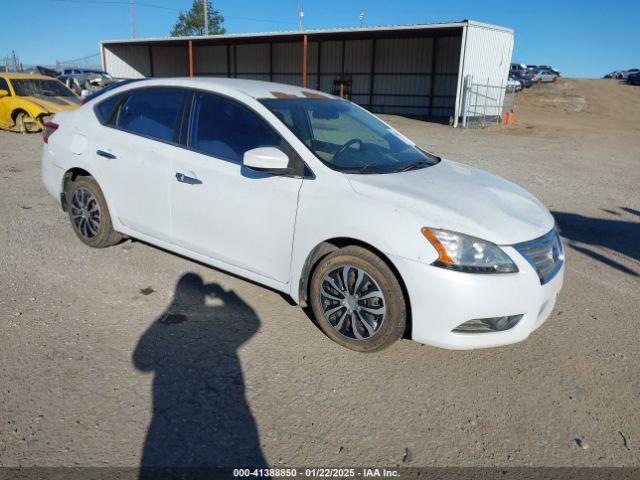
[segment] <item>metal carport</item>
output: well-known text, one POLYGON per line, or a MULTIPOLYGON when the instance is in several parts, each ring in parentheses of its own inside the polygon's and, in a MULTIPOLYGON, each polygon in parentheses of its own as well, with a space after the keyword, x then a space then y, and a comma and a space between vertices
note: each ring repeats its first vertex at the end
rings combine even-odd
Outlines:
POLYGON ((495 85, 506 84, 513 45, 513 33, 510 29, 466 20, 462 22, 436 24, 247 34, 103 41, 101 45, 103 68, 114 76, 120 78, 188 76, 217 76, 263 80, 300 85, 344 96, 374 112, 437 118, 452 118, 455 126, 460 115, 463 77, 469 75, 495 85))

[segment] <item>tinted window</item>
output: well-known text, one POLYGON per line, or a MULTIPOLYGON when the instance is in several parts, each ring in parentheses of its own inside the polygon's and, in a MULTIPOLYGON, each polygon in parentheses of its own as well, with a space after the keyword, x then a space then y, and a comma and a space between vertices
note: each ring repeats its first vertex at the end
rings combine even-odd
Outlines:
POLYGON ((113 124, 115 120, 111 115, 114 109, 118 103, 122 96, 121 94, 115 94, 105 100, 101 102, 95 107, 95 111, 97 115, 100 122, 105 123, 113 124))
POLYGON ((11 94, 10 91, 7 81, 3 78, 0 77, 0 90, 6 90, 9 95, 11 94))
POLYGON ((219 96, 196 92, 193 105, 191 126, 189 133, 189 146, 201 152, 225 159, 241 161, 245 152, 255 148, 268 146, 281 147, 281 138, 263 119, 249 109, 237 103, 219 96))
POLYGON ((144 88, 146 89, 132 90, 119 109, 117 117, 117 126, 127 131, 162 140, 169 141, 173 140, 178 121, 179 113, 184 94, 184 90, 172 88, 144 88))

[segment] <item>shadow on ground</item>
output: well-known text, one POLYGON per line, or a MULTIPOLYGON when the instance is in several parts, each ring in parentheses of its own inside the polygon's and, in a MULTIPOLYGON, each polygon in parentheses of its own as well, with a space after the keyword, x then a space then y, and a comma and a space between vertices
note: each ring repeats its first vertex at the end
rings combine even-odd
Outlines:
POLYGON ((133 362, 137 370, 154 373, 152 392, 153 415, 143 449, 140 478, 181 478, 186 471, 216 467, 265 467, 266 463, 261 450, 255 422, 245 398, 245 387, 237 349, 258 331, 260 322, 254 311, 233 292, 224 290, 217 284, 205 284, 199 275, 189 273, 181 277, 177 284, 173 301, 164 313, 156 319, 140 339, 133 355, 133 362))
MULTIPOLYGON (((640 223, 634 217, 630 220, 593 218, 572 213, 552 211, 560 230, 561 236, 568 241, 568 246, 594 259, 625 273, 635 276, 640 276, 638 272, 620 263, 610 256, 606 256, 594 251, 591 247, 601 247, 612 253, 614 257, 618 255, 640 263, 640 223)), ((624 207, 620 211, 636 216, 640 215, 639 211, 624 207)), ((623 213, 607 209, 602 210, 622 217, 623 213)))

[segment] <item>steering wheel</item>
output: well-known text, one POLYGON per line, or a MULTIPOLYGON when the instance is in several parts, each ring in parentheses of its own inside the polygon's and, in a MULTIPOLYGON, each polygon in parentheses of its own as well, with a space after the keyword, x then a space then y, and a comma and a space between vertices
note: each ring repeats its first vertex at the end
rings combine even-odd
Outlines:
POLYGON ((354 138, 349 140, 344 144, 343 144, 335 154, 333 158, 337 158, 343 154, 350 146, 355 144, 358 143, 361 150, 364 143, 361 139, 357 138, 354 138))

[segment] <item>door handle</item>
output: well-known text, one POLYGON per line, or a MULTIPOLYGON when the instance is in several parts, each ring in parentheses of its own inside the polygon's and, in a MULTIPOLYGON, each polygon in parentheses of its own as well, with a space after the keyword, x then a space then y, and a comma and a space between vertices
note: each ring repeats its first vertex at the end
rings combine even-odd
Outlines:
POLYGON ((188 176, 180 172, 176 172, 175 176, 178 182, 179 182, 192 185, 198 185, 203 183, 202 181, 196 178, 188 176))
POLYGON ((96 152, 97 155, 104 157, 108 159, 114 159, 118 158, 114 154, 98 149, 96 152))

